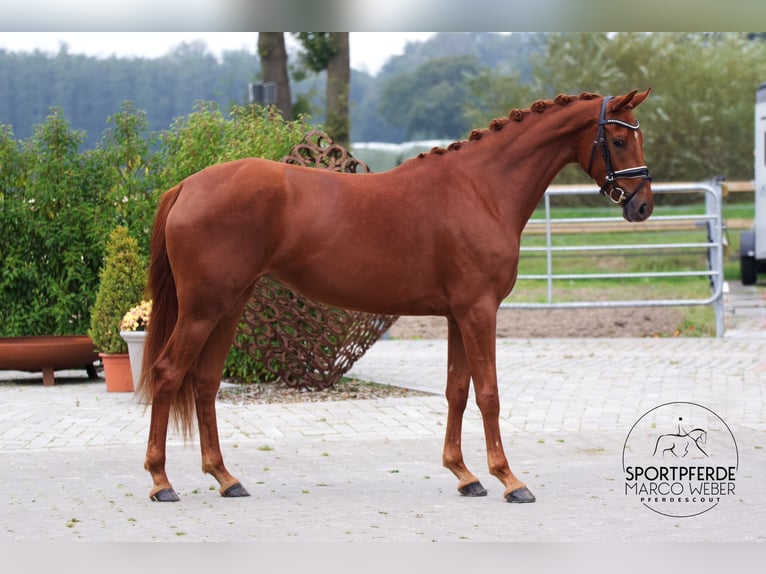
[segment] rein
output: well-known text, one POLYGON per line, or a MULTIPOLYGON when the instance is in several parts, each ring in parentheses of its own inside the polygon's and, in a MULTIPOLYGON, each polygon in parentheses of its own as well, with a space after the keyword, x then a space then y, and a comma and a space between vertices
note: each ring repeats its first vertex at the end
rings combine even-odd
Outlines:
POLYGON ((597 137, 594 141, 587 172, 592 177, 591 172, 597 149, 600 149, 606 168, 606 177, 605 182, 600 189, 601 194, 608 197, 613 202, 623 207, 628 204, 631 200, 651 178, 647 165, 619 170, 614 170, 611 159, 611 155, 606 141, 605 128, 606 124, 616 124, 635 131, 639 129, 639 122, 632 124, 616 119, 606 119, 606 106, 613 96, 604 96, 600 113, 597 137), (631 194, 626 196, 626 191, 617 185, 617 179, 639 179, 643 180, 631 194))

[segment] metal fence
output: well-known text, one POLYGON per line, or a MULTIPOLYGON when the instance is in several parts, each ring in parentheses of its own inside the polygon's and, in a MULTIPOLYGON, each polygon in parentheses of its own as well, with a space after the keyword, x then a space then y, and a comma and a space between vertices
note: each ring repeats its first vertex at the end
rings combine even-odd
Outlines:
POLYGON ((724 230, 722 215, 722 185, 716 180, 697 183, 652 183, 653 194, 672 194, 705 193, 705 215, 653 215, 647 222, 640 224, 629 224, 619 217, 567 218, 552 218, 551 213, 551 197, 556 196, 599 194, 597 190, 589 186, 551 186, 544 196, 545 218, 530 219, 525 232, 533 231, 536 226, 544 226, 545 247, 522 247, 522 266, 525 253, 544 253, 546 257, 546 274, 519 274, 518 280, 547 280, 547 301, 539 303, 505 302, 500 308, 521 309, 639 307, 714 306, 717 337, 722 337, 724 332, 723 292, 724 230), (698 299, 660 299, 592 301, 554 301, 554 281, 567 280, 662 278, 667 277, 708 277, 712 289, 709 297, 698 299), (707 265, 705 269, 641 272, 576 273, 554 273, 554 260, 556 254, 593 254, 614 251, 651 252, 652 254, 668 250, 696 250, 707 249, 707 265), (702 228, 707 231, 707 241, 668 243, 639 243, 627 245, 553 245, 552 239, 555 233, 571 233, 573 226, 587 227, 589 231, 614 231, 616 223, 621 223, 620 230, 629 231, 637 229, 688 229, 702 228))

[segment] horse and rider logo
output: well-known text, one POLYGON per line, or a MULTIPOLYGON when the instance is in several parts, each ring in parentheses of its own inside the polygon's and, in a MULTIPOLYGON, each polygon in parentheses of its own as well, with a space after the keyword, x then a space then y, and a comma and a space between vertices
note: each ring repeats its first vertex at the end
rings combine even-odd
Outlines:
POLYGON ((738 465, 738 448, 731 430, 723 419, 709 408, 690 402, 673 402, 663 404, 648 411, 638 419, 629 432, 623 448, 624 494, 643 506, 659 514, 676 518, 696 516, 710 510, 726 500, 734 498, 738 465))
POLYGON ((702 456, 706 458, 709 456, 703 448, 707 441, 707 431, 701 428, 695 428, 687 432, 682 425, 683 421, 683 417, 679 417, 678 422, 678 428, 676 433, 663 434, 658 437, 654 449, 653 456, 673 456, 677 458, 696 457, 702 456))

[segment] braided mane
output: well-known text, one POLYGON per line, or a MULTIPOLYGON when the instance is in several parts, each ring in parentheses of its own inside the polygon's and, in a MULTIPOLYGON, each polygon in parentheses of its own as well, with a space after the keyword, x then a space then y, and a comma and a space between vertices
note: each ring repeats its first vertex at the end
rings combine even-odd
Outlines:
POLYGON ((450 144, 447 148, 435 147, 431 149, 428 153, 422 152, 417 155, 417 158, 423 158, 429 154, 442 155, 449 151, 458 151, 466 141, 479 141, 487 132, 500 131, 508 124, 512 122, 521 122, 526 117, 535 113, 541 114, 548 108, 555 106, 564 106, 578 99, 585 100, 591 100, 600 96, 597 94, 587 92, 583 92, 578 96, 559 94, 554 100, 538 100, 531 104, 529 108, 525 109, 512 109, 507 117, 492 119, 488 127, 483 129, 475 129, 471 131, 467 140, 456 141, 450 144))

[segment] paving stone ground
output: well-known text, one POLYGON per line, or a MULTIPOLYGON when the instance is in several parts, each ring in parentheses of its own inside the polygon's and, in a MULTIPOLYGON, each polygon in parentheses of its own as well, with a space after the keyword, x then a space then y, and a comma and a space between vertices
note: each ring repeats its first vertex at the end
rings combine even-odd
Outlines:
POLYGON ((429 396, 361 401, 242 406, 218 404, 222 444, 229 469, 251 490, 251 498, 228 500, 218 496, 213 479, 200 473, 198 447, 172 436, 168 449, 168 472, 182 500, 172 505, 149 501, 150 478, 142 467, 150 413, 128 393, 106 393, 103 381, 88 381, 78 372, 58 373, 56 387, 42 387, 40 375, 0 372, 0 484, 0 540, 19 541, 568 541, 745 541, 766 539, 766 502, 762 483, 766 472, 766 338, 763 291, 754 289, 737 295, 751 302, 728 314, 729 336, 721 339, 498 339, 498 367, 502 408, 501 426, 511 466, 537 496, 536 504, 514 506, 503 501, 501 484, 487 474, 480 415, 472 403, 466 413, 463 442, 466 461, 489 490, 489 497, 472 499, 459 496, 453 476, 440 466, 446 407, 443 391, 446 368, 445 340, 379 341, 350 372, 361 379, 434 392, 429 396), (704 514, 691 518, 672 518, 652 512, 625 494, 621 456, 630 427, 648 410, 671 401, 690 401, 709 407, 729 424, 740 454, 735 494, 704 514))

